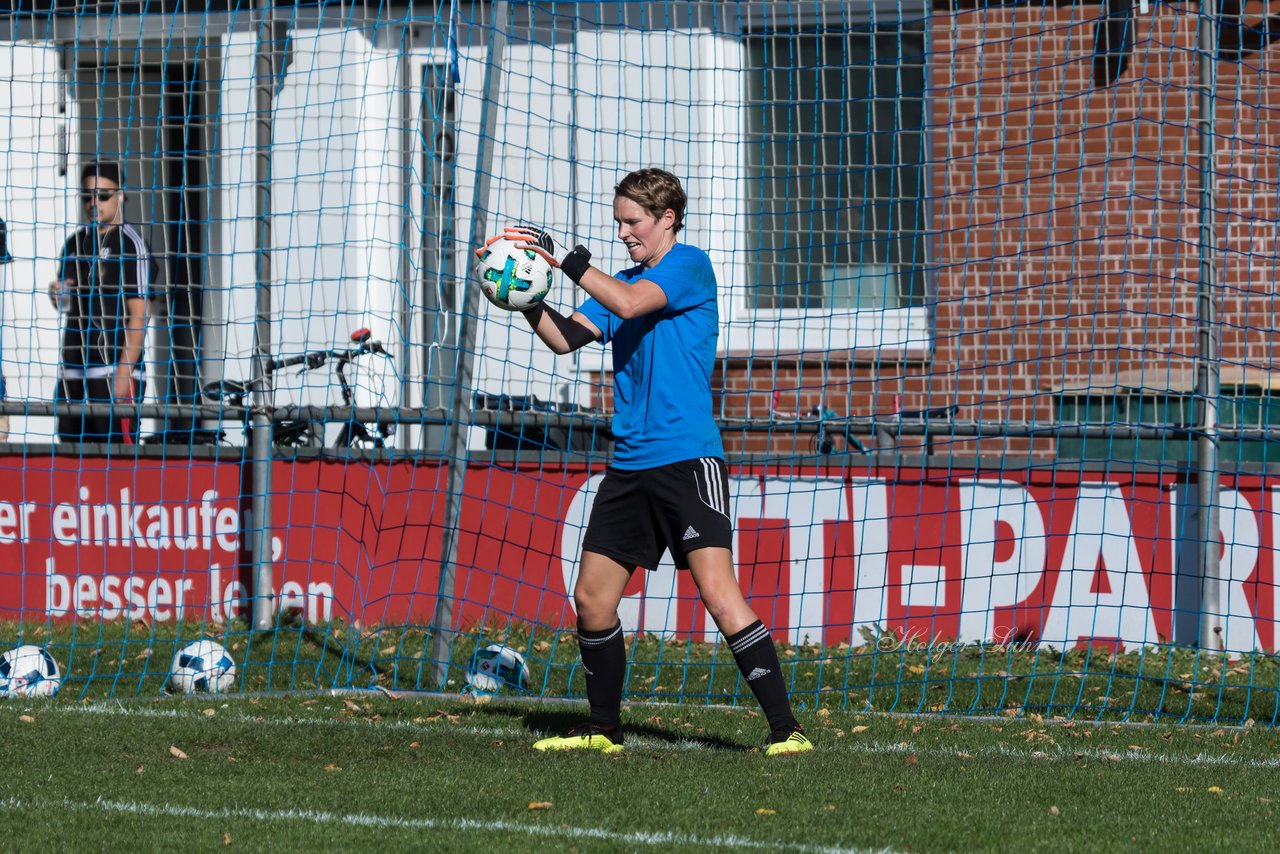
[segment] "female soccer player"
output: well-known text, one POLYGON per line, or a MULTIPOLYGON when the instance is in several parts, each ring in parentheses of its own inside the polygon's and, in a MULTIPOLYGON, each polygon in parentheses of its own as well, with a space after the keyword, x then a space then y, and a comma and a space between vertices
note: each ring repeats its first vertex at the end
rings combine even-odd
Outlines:
POLYGON ((613 345, 615 454, 593 504, 573 594, 590 710, 590 721, 565 735, 536 741, 536 750, 594 749, 610 754, 622 750, 621 706, 626 658, 617 606, 636 568, 655 569, 664 550, 670 550, 677 568, 690 571, 705 604, 767 717, 771 731, 765 753, 770 756, 805 752, 814 749, 793 715, 772 637, 743 597, 732 568, 732 530, 723 447, 712 413, 711 381, 718 331, 717 285, 711 262, 703 250, 678 242, 687 200, 678 178, 663 169, 643 169, 630 173, 615 187, 614 214, 619 237, 634 264, 613 277, 590 265, 590 253, 582 246, 563 252, 541 229, 510 227, 504 236, 543 255, 589 296, 569 317, 540 304, 524 313, 537 336, 556 354, 566 354, 595 341, 613 345))

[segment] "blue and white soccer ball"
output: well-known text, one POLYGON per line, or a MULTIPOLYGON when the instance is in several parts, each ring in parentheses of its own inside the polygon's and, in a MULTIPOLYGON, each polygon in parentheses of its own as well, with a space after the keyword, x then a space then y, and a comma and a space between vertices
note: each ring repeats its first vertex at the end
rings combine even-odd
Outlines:
POLYGON ((222 645, 210 639, 201 639, 187 644, 178 651, 174 658, 169 677, 169 685, 174 691, 185 694, 198 693, 221 693, 230 689, 235 683, 236 668, 235 661, 222 645))
POLYGON ((56 661, 45 648, 35 645, 25 644, 6 651, 0 658, 0 695, 12 697, 54 696, 61 685, 61 675, 56 661))
POLYGON ((536 252, 522 248, 511 240, 500 238, 490 243, 477 253, 476 271, 482 292, 493 305, 508 311, 522 311, 531 309, 546 297, 553 283, 552 268, 546 259, 536 252))
POLYGON ((464 689, 465 693, 494 694, 499 692, 504 685, 522 692, 527 691, 529 680, 529 671, 523 655, 511 647, 494 643, 478 651, 474 654, 467 671, 467 684, 464 689))

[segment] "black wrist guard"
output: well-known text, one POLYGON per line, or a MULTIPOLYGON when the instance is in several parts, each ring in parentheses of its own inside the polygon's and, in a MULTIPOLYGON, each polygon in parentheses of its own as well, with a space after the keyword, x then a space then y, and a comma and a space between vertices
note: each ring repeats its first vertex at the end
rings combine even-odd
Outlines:
POLYGON ((567 254, 560 264, 562 272, 576 284, 578 284, 590 265, 591 253, 583 246, 579 244, 572 251, 567 254))

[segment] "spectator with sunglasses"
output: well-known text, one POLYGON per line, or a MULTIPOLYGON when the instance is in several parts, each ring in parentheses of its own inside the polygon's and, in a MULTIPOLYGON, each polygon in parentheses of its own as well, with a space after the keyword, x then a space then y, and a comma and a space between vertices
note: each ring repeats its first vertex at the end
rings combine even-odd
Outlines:
POLYGON ((80 201, 90 220, 67 239, 58 261, 57 277, 49 286, 49 298, 63 311, 63 346, 57 400, 113 405, 109 413, 59 415, 56 431, 63 442, 134 442, 138 436, 134 403, 142 397, 144 346, 156 269, 148 245, 137 229, 124 220, 124 173, 119 163, 98 160, 82 167, 80 201))

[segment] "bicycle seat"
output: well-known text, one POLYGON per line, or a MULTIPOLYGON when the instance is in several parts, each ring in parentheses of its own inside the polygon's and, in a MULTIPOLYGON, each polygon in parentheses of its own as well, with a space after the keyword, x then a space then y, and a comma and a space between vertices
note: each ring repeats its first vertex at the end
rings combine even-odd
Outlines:
POLYGON ((249 385, 243 382, 231 380, 225 380, 218 382, 209 383, 204 386, 204 394, 208 397, 215 400, 222 400, 245 397, 249 392, 249 385))

